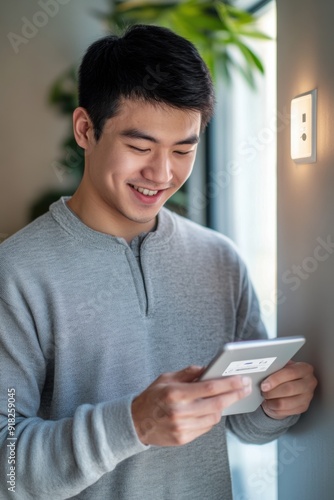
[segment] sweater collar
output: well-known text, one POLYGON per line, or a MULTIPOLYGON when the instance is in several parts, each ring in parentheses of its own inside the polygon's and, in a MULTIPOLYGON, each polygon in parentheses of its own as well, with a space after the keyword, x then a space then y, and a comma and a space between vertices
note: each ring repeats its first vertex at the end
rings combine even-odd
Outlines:
MULTIPOLYGON (((116 251, 122 251, 129 246, 125 239, 120 237, 114 236, 91 229, 79 219, 73 211, 67 205, 67 201, 71 198, 64 196, 50 206, 51 215, 58 224, 75 238, 80 240, 85 244, 89 244, 95 247, 113 249, 116 251)), ((156 230, 147 234, 145 238, 145 246, 155 247, 159 247, 167 243, 174 233, 175 227, 174 214, 164 207, 159 211, 156 230)))

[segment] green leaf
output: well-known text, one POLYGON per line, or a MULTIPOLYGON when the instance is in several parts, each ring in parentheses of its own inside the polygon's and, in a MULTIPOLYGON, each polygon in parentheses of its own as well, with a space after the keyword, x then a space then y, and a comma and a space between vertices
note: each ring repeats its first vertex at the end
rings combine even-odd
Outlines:
MULTIPOLYGON (((112 4, 111 13, 104 18, 113 30, 131 24, 139 23, 156 24, 170 28, 191 41, 196 45, 211 72, 215 73, 215 60, 225 57, 228 67, 234 64, 227 58, 224 46, 233 46, 237 47, 250 70, 243 70, 248 82, 250 80, 249 71, 258 71, 263 73, 263 66, 257 55, 246 45, 245 40, 250 39, 267 40, 271 37, 256 29, 256 18, 251 14, 221 0, 181 0, 177 1, 141 0, 115 0, 114 3, 110 0, 112 4)), ((229 74, 229 68, 225 68, 224 74, 229 74)))
POLYGON ((250 66, 254 65, 263 75, 264 72, 264 68, 262 63, 259 58, 251 49, 241 42, 237 40, 237 45, 243 54, 245 58, 248 62, 250 66))
MULTIPOLYGON (((252 24, 256 22, 256 18, 251 14, 248 12, 240 9, 228 4, 224 4, 224 10, 226 11, 226 15, 242 24, 252 24)), ((223 3, 221 2, 216 2, 219 3, 223 3)))
POLYGON ((248 38, 252 38, 265 41, 272 41, 273 39, 272 37, 264 33, 257 31, 239 30, 238 34, 244 36, 248 38))
POLYGON ((230 62, 230 66, 239 73, 253 90, 256 88, 254 74, 250 66, 246 64, 246 65, 241 64, 238 60, 237 62, 234 58, 231 58, 230 62))

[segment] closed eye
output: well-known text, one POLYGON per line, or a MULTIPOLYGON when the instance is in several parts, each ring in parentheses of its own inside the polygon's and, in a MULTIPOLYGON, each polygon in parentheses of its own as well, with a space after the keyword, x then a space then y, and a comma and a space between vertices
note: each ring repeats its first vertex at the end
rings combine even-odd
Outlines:
POLYGON ((185 152, 181 151, 175 151, 176 154, 181 155, 186 155, 191 153, 195 150, 190 150, 185 152))
POLYGON ((141 152, 147 152, 151 150, 149 149, 143 149, 130 145, 128 145, 128 147, 136 151, 141 152))

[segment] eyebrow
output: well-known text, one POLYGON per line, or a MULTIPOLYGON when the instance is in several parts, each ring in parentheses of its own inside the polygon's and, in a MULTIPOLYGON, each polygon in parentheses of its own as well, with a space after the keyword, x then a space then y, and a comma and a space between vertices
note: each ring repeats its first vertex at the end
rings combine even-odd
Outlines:
MULTIPOLYGON (((153 142, 154 143, 158 144, 159 142, 155 137, 151 136, 140 130, 135 128, 130 128, 132 129, 127 129, 121 132, 120 134, 123 138, 124 137, 135 139, 141 139, 153 142)), ((184 139, 175 143, 174 146, 179 145, 184 145, 188 144, 193 145, 198 143, 199 142, 199 138, 195 133, 187 138, 184 139)))

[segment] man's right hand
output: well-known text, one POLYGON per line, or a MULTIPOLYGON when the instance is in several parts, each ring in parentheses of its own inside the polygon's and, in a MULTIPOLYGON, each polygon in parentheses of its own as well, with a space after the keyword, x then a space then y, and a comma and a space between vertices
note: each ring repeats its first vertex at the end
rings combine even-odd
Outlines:
POLYGON ((135 398, 132 403, 132 417, 137 434, 142 443, 146 445, 167 446, 176 446, 188 443, 212 429, 221 419, 222 411, 235 402, 249 395, 251 391, 251 378, 236 376, 203 381, 195 381, 204 372, 201 367, 191 366, 177 372, 162 374, 144 391, 135 398))

